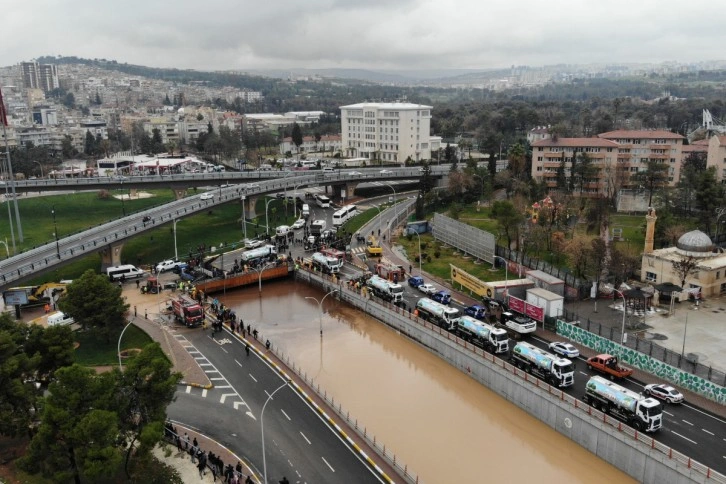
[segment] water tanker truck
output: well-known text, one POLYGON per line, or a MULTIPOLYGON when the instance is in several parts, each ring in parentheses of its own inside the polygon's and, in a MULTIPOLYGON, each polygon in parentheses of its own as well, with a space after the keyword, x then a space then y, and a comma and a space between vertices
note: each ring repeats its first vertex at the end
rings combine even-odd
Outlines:
POLYGON ((391 282, 381 277, 374 275, 366 282, 367 286, 372 290, 373 294, 387 301, 399 302, 403 300, 403 287, 399 284, 391 282))
POLYGON ((247 264, 252 264, 259 261, 264 260, 273 260, 276 258, 277 254, 276 248, 272 245, 265 245, 265 246, 243 252, 240 256, 242 263, 247 264))
POLYGON ((565 387, 573 385, 574 381, 574 364, 569 360, 556 356, 525 342, 518 342, 514 348, 510 360, 514 365, 543 380, 554 386, 565 387))
POLYGON ((459 318, 456 322, 455 329, 458 336, 495 354, 499 354, 508 352, 509 348, 507 332, 501 329, 482 322, 470 316, 464 315, 459 318))
POLYGON ((341 263, 338 258, 326 256, 327 255, 317 252, 312 255, 312 263, 314 267, 324 273, 329 274, 339 273, 341 263))
POLYGON ((604 413, 612 415, 638 431, 654 432, 662 427, 662 405, 658 400, 636 393, 599 376, 593 376, 586 385, 586 392, 583 400, 590 405, 598 409, 604 413))
POLYGON ((427 298, 420 298, 416 304, 416 308, 418 316, 425 320, 433 323, 447 330, 451 330, 461 314, 458 309, 448 307, 444 305, 427 298))

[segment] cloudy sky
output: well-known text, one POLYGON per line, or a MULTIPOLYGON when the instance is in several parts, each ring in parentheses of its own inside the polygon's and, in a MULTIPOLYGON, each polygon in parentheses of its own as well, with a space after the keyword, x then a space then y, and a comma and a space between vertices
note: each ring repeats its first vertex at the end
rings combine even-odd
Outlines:
POLYGON ((643 62, 720 60, 726 57, 726 32, 719 2, 658 0, 272 0, 119 0, 27 0, 3 2, 0 65, 6 66, 44 55, 59 55, 100 58, 150 66, 203 69, 336 68, 399 69, 462 68, 474 69, 527 65, 535 66, 564 63, 643 62))

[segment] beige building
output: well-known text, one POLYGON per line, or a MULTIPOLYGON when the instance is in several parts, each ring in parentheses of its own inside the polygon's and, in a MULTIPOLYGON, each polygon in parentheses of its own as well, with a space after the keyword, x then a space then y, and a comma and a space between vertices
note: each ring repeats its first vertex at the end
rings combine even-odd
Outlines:
POLYGON ((726 184, 726 135, 717 135, 711 137, 709 141, 707 159, 707 167, 716 167, 716 176, 719 181, 726 184))
POLYGON ((683 159, 682 146, 685 138, 681 135, 664 130, 617 130, 597 135, 598 137, 616 142, 619 146, 617 160, 618 164, 628 171, 631 175, 646 170, 648 161, 655 160, 665 163, 669 166, 668 174, 669 186, 675 186, 680 178, 680 170, 683 159))
POLYGON ((341 107, 341 124, 342 148, 346 157, 359 157, 371 160, 379 160, 384 163, 397 163, 402 164, 408 159, 416 162, 431 159, 431 139, 430 126, 432 106, 400 102, 385 103, 365 102, 341 107))
POLYGON ((584 183, 582 193, 586 196, 595 196, 601 194, 608 196, 614 196, 619 188, 623 185, 623 173, 619 172, 617 163, 619 146, 616 142, 594 137, 592 138, 546 138, 532 143, 532 178, 546 182, 548 188, 555 189, 557 185, 557 172, 564 161, 565 167, 565 176, 569 178, 573 158, 577 157, 579 153, 585 153, 599 170, 597 175, 584 183))
POLYGON ((674 271, 673 263, 692 257, 697 263, 694 271, 686 277, 683 291, 691 291, 700 289, 701 296, 706 298, 713 297, 726 293, 726 255, 720 249, 716 249, 709 236, 697 229, 681 236, 675 247, 666 248, 653 251, 642 255, 641 280, 653 284, 671 283, 681 287, 681 276, 674 271))

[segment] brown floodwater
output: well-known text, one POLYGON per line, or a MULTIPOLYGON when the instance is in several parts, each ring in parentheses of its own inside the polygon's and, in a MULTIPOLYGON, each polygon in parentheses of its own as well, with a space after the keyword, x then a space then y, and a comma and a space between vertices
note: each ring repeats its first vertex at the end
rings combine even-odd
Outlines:
POLYGON ((306 297, 322 298, 325 294, 306 285, 288 281, 263 284, 263 298, 259 299, 257 288, 232 291, 216 296, 261 333, 312 377, 373 435, 426 483, 473 482, 583 482, 592 483, 635 482, 630 477, 563 436, 421 347, 376 320, 330 296, 325 299, 321 319, 317 302, 306 297), (322 345, 320 334, 321 320, 323 330, 322 345))

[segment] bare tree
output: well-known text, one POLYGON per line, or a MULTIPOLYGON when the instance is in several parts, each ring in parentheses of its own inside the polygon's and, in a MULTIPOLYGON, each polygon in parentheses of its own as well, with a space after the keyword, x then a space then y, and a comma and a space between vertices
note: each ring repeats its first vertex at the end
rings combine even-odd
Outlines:
POLYGON ((680 259, 680 260, 672 262, 674 272, 678 275, 681 281, 681 287, 685 287, 685 282, 688 277, 696 272, 698 261, 692 256, 688 256, 680 259))

